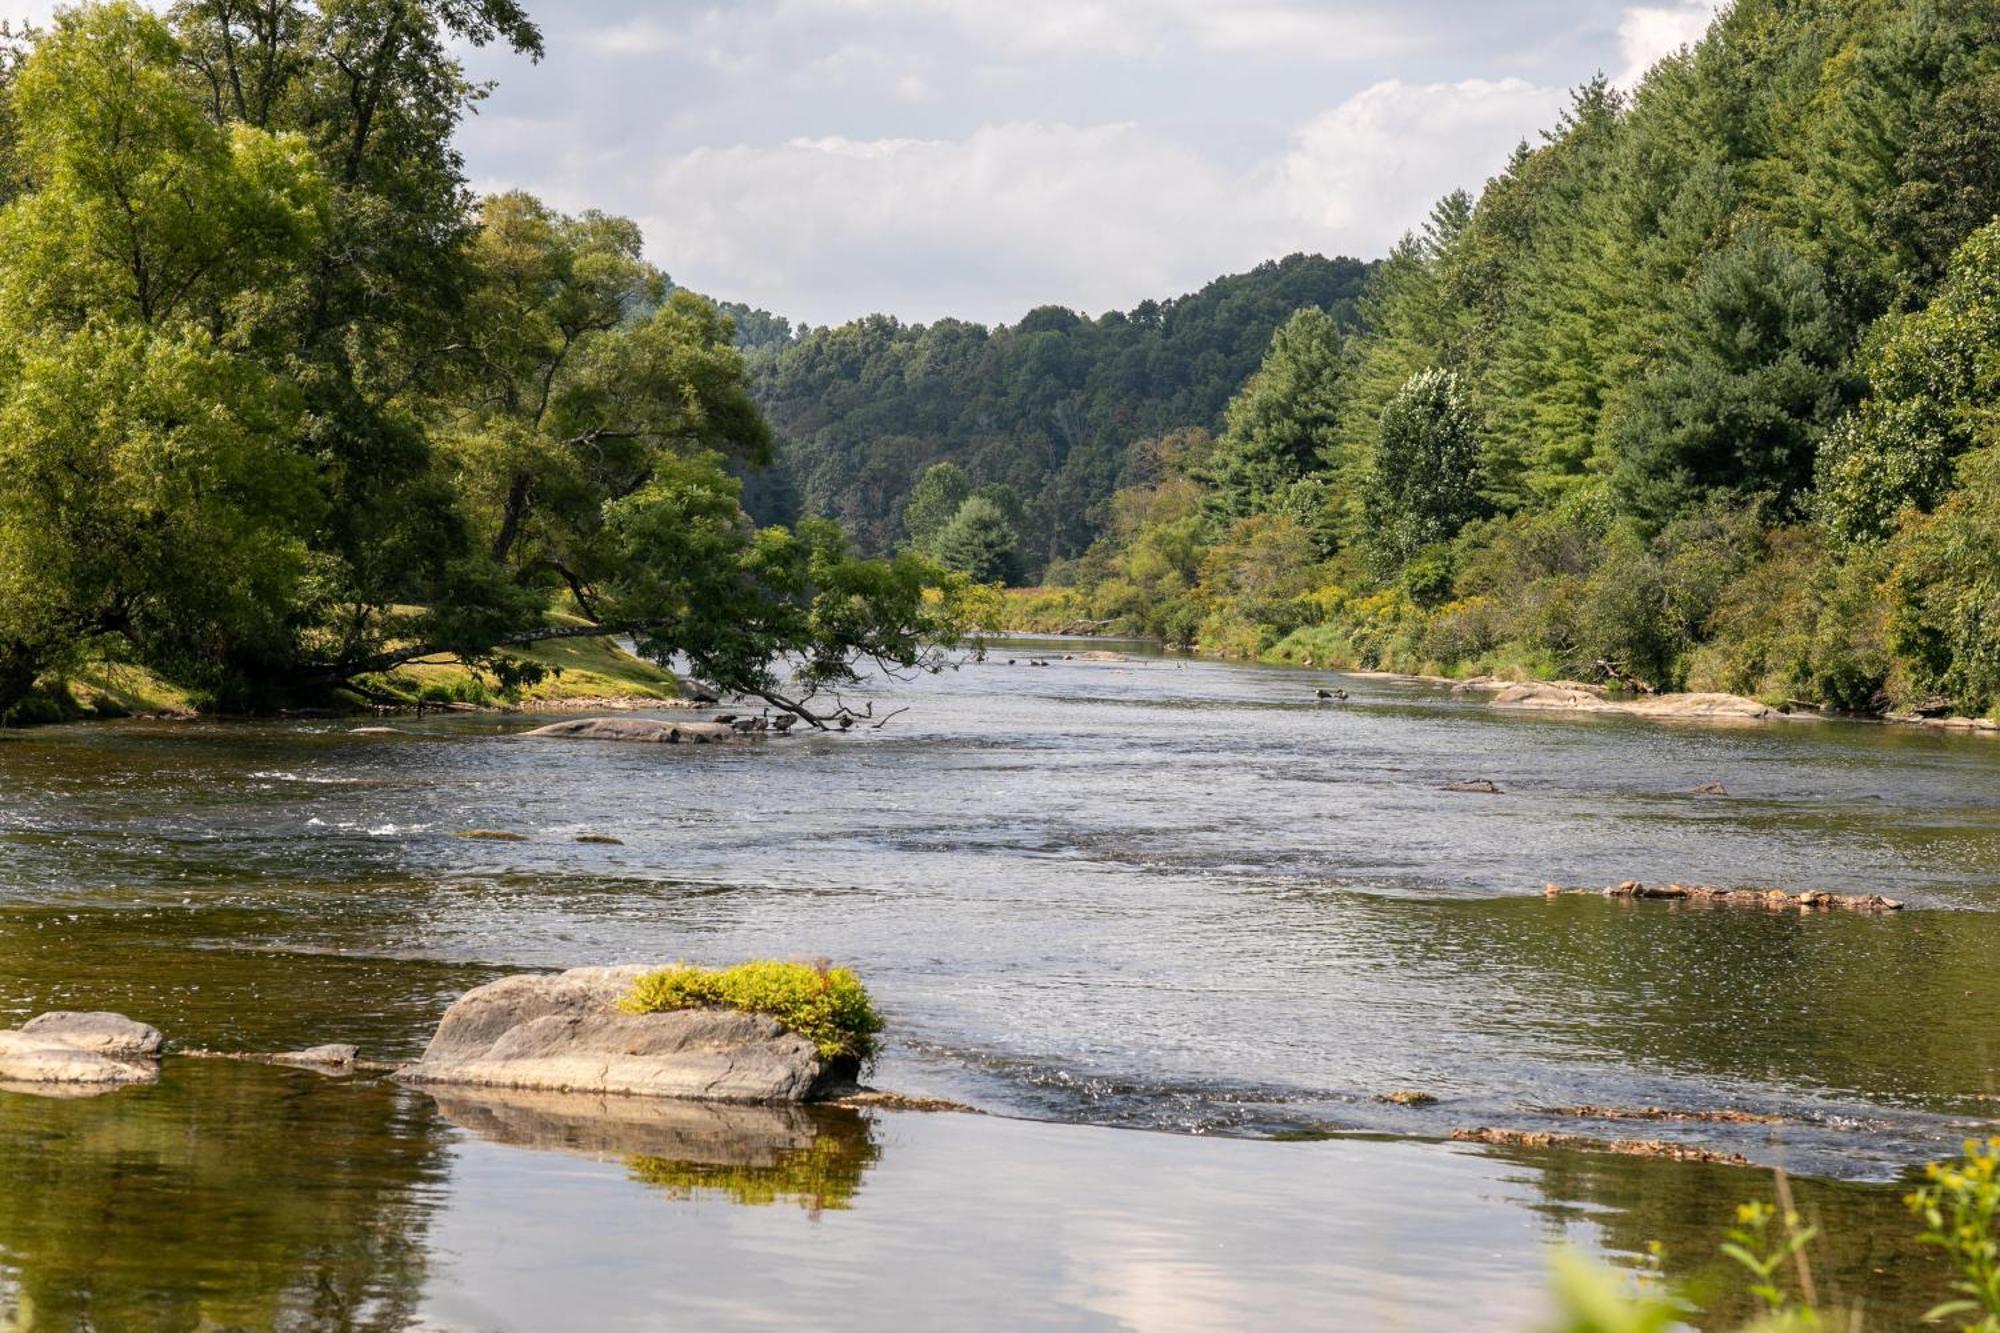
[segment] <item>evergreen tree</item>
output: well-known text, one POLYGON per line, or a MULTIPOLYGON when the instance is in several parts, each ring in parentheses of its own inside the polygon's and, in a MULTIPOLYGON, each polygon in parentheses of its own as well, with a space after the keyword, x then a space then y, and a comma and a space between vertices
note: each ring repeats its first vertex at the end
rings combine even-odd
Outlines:
POLYGON ((1259 370, 1229 406, 1226 427, 1208 463, 1213 485, 1211 512, 1224 522, 1271 510, 1301 478, 1334 465, 1342 404, 1344 344, 1336 324, 1324 311, 1309 307, 1294 314, 1275 334, 1259 370))
POLYGON ((982 495, 968 499, 934 540, 935 556, 945 568, 967 576, 977 583, 1009 583, 1019 576, 1019 538, 998 504, 982 495))

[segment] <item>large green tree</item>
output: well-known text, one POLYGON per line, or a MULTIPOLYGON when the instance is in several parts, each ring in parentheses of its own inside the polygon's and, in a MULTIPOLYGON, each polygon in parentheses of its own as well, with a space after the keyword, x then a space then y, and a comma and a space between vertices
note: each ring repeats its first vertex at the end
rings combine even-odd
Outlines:
POLYGON ((1295 483, 1309 474, 1338 465, 1338 427, 1343 401, 1344 338, 1333 318, 1317 306, 1299 310, 1278 329, 1257 372, 1228 408, 1225 428, 1208 463, 1212 478, 1211 511, 1226 522, 1274 509, 1295 483))

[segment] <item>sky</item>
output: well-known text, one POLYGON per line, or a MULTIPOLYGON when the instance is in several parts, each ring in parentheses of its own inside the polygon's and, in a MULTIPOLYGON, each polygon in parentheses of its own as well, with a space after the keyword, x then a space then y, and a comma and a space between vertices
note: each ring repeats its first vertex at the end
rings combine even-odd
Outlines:
MULTIPOLYGON (((652 258, 680 284, 818 325, 880 311, 924 323, 945 316, 1009 323, 1036 305, 1059 304, 1090 314, 1195 290, 1214 277, 1301 250, 1377 258, 1454 187, 1479 188, 1518 143, 1554 123, 1572 88, 1601 70, 1623 85, 1703 31, 1715 11, 1709 0, 1066 0, 528 0, 549 45, 541 64, 493 50, 466 53, 472 72, 499 85, 461 137, 477 189, 527 188, 567 211, 597 208, 639 220, 652 258)), ((0 0, 0 16, 46 18, 49 0, 0 0)))

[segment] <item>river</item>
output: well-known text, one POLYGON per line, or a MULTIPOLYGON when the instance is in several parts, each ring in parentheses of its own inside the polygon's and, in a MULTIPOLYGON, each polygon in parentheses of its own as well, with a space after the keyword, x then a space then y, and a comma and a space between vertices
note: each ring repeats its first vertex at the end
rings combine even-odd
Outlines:
POLYGON ((1523 1328, 1535 1318, 1548 1240, 1627 1258, 1658 1238, 1687 1272, 1705 1267, 1734 1203, 1770 1190, 1765 1173, 1560 1151, 1488 1150, 1440 1141, 1472 1125, 1672 1140, 1795 1172, 1825 1231, 1823 1263, 1837 1288, 1894 1324, 1932 1304, 1942 1277, 1909 1243, 1896 1181, 1999 1113, 2000 741, 1839 722, 1727 726, 1502 714, 1428 684, 1353 679, 1347 702, 1316 703, 1325 674, 1144 655, 1122 662, 1064 660, 1078 645, 1002 643, 982 663, 877 691, 885 727, 729 748, 633 747, 518 741, 532 720, 488 715, 396 720, 397 735, 351 735, 352 722, 121 723, 0 736, 0 1019, 71 1007, 127 1011, 186 1046, 259 1051, 350 1040, 379 1060, 411 1055, 453 994, 508 971, 613 962, 826 956, 861 970, 892 1023, 877 1085, 971 1103, 986 1117, 873 1113, 729 1131, 638 1125, 605 1138, 560 1106, 498 1118, 363 1080, 180 1061, 160 1088, 79 1103, 0 1095, 0 1315, 82 1325, 507 1328, 653 1326, 656 1321, 989 1324, 997 1311, 1082 1326, 1178 1327, 1349 1312, 1349 1326, 1523 1328), (1911 904, 1898 916, 1764 914, 1542 896, 1545 882, 1598 886, 1630 878, 1887 893, 1911 904), (1749 1112, 1777 1123, 1589 1121, 1556 1113, 1581 1106, 1749 1112), (1438 1099, 1418 1108, 1379 1100, 1402 1089, 1438 1099), (1498 796, 1442 790, 1486 778, 1498 796))

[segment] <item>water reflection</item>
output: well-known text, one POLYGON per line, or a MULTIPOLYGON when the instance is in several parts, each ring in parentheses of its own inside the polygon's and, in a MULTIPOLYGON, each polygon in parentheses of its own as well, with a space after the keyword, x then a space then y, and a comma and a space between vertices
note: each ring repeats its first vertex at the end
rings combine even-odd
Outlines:
MULTIPOLYGON (((1502 1149, 1487 1156, 1532 1193, 1527 1206, 1549 1221, 1550 1235, 1580 1242, 1636 1266, 1659 1242, 1667 1276, 1688 1286, 1711 1315, 1706 1327, 1746 1327, 1759 1312, 1745 1290, 1744 1274, 1718 1253, 1735 1204, 1755 1200, 1777 1204, 1779 1184, 1770 1172, 1567 1151, 1502 1149)), ((1918 1227, 1902 1200, 1907 1185, 1867 1185, 1792 1178, 1783 1184, 1808 1225, 1817 1231, 1805 1254, 1825 1309, 1859 1311, 1863 1328, 1919 1328, 1923 1315, 1941 1301, 1953 1274, 1936 1253, 1913 1240, 1918 1227)))
POLYGON ((652 1101, 591 1095, 483 1089, 453 1092, 429 1091, 441 1114, 452 1123, 491 1142, 598 1158, 621 1158, 633 1179, 679 1200, 718 1198, 743 1206, 795 1205, 811 1213, 848 1209, 881 1151, 868 1118, 851 1109, 652 1101))
POLYGON ((289 1328, 391 1330, 409 1326, 427 1270, 426 1234, 446 1167, 434 1115, 422 1102, 369 1083, 335 1084, 310 1075, 245 1066, 170 1061, 159 1086, 84 1101, 0 1095, 0 1324, 27 1329, 289 1328))

